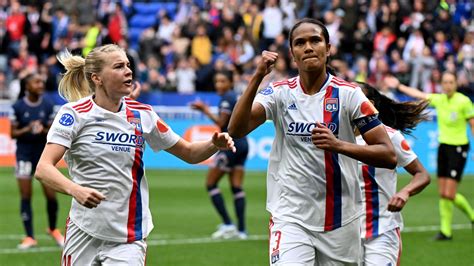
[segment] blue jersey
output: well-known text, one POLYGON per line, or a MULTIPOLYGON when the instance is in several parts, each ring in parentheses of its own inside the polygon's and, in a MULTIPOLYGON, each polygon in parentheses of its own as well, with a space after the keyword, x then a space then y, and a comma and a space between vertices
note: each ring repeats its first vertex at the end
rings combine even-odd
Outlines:
MULTIPOLYGON (((237 100, 237 95, 234 91, 230 90, 223 95, 222 96, 218 106, 219 114, 224 113, 226 113, 230 116, 236 104, 237 100)), ((221 132, 227 132, 228 130, 228 123, 221 127, 221 132)))
MULTIPOLYGON (((39 120, 45 128, 51 124, 53 117, 53 109, 54 105, 47 99, 41 96, 38 102, 33 103, 29 100, 25 97, 15 102, 13 106, 13 113, 11 117, 11 123, 19 128, 27 127, 32 121, 39 120)), ((28 149, 36 147, 43 149, 46 143, 46 134, 33 134, 29 132, 17 138, 17 150, 28 149)))
MULTIPOLYGON (((244 166, 247 158, 248 152, 248 142, 246 137, 238 139, 234 139, 234 144, 236 148, 237 152, 235 154, 231 151, 219 151, 216 157, 215 164, 221 169, 226 171, 235 167, 244 166)), ((238 95, 233 91, 231 90, 222 95, 218 108, 219 110, 219 115, 225 113, 231 115, 234 108, 237 102, 238 95)), ((228 123, 221 127, 221 132, 228 132, 228 123)))

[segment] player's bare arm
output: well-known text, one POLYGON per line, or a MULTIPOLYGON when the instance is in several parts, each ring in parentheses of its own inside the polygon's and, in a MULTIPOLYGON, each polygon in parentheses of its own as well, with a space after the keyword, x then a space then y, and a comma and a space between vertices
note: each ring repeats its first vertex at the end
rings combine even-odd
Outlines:
POLYGON ((82 205, 89 208, 95 208, 106 197, 101 193, 94 189, 81 186, 73 182, 62 174, 56 167, 57 164, 66 152, 66 147, 56 144, 48 143, 45 147, 39 162, 34 176, 41 182, 50 187, 56 191, 72 196, 82 205))
POLYGON ((201 141, 189 142, 183 139, 181 139, 173 146, 166 151, 189 163, 193 164, 201 162, 207 159, 219 150, 231 150, 235 153, 235 148, 233 140, 228 133, 221 133, 215 132, 211 140, 205 141, 201 141))
POLYGON ((392 197, 388 203, 387 209, 390 211, 395 212, 401 211, 407 202, 410 196, 417 194, 422 191, 425 187, 429 185, 430 181, 430 177, 427 171, 418 159, 415 159, 409 164, 404 168, 413 176, 410 182, 392 197))
POLYGON ((380 125, 375 127, 362 135, 368 145, 362 146, 352 143, 340 140, 335 137, 330 129, 318 122, 317 125, 312 132, 312 142, 317 147, 329 151, 340 153, 375 167, 379 167, 392 169, 396 167, 396 155, 392 144, 384 128, 380 125))
POLYGON ((228 128, 229 134, 237 138, 243 137, 260 125, 265 122, 266 116, 264 107, 258 103, 253 104, 253 101, 256 95, 258 87, 266 75, 271 72, 278 56, 276 52, 263 51, 261 60, 258 64, 255 72, 251 79, 247 88, 239 99, 231 116, 228 128))

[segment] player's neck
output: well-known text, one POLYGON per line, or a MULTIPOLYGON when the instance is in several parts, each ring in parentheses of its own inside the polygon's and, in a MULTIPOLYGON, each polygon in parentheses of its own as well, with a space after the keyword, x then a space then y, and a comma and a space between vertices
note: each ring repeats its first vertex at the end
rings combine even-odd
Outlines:
POLYGON ((34 103, 38 102, 40 98, 40 95, 32 94, 27 94, 27 95, 26 99, 27 98, 29 102, 34 103))
POLYGON ((94 102, 99 106, 102 108, 114 113, 120 111, 119 109, 121 105, 122 101, 122 99, 121 98, 115 99, 111 99, 108 97, 96 95, 93 98, 94 102))
POLYGON ((320 74, 314 74, 316 73, 304 72, 300 73, 300 80, 301 84, 304 88, 307 94, 312 95, 318 93, 321 89, 325 82, 328 76, 328 75, 325 71, 320 74))

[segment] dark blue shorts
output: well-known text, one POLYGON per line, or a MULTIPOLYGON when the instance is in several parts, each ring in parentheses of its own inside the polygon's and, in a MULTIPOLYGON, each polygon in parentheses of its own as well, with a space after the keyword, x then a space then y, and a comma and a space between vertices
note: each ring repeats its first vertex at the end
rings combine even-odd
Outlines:
POLYGON ((231 151, 219 151, 216 155, 214 162, 214 166, 220 169, 225 171, 229 171, 237 167, 243 167, 245 164, 249 150, 247 138, 241 138, 239 139, 234 139, 234 144, 236 148, 236 152, 234 153, 231 151))
POLYGON ((32 178, 33 176, 42 153, 44 146, 34 146, 30 145, 26 146, 21 145, 17 145, 16 158, 16 162, 15 173, 16 177, 21 179, 28 178, 32 178))

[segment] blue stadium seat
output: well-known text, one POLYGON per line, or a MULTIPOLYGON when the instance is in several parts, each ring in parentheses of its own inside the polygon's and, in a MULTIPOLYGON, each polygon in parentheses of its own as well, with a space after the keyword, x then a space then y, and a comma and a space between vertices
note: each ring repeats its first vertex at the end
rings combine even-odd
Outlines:
POLYGON ((135 14, 135 15, 131 17, 129 21, 129 25, 130 27, 141 28, 146 28, 151 27, 156 25, 156 16, 147 14, 148 15, 140 14, 135 14))
POLYGON ((160 9, 164 9, 165 7, 165 3, 155 2, 153 3, 134 3, 133 6, 137 14, 150 15, 156 15, 160 9))
POLYGON ((130 27, 128 33, 129 40, 129 44, 131 48, 137 50, 141 33, 143 32, 145 28, 136 28, 130 27))

